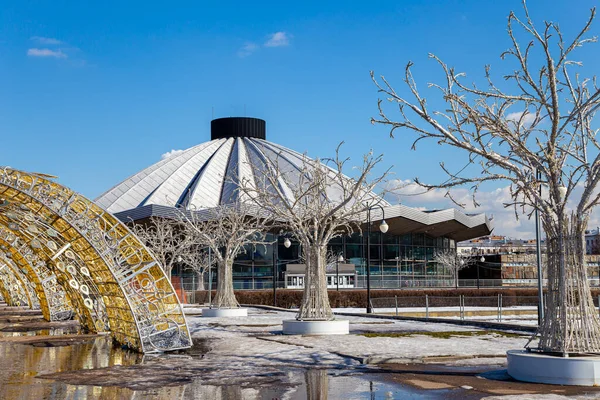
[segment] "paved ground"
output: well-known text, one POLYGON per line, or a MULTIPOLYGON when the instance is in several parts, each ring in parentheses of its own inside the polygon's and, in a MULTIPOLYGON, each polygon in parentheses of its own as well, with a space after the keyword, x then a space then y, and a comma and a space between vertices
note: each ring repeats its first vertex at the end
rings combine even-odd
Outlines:
POLYGON ((201 318, 199 308, 185 307, 194 343, 193 349, 159 356, 141 356, 113 346, 107 337, 73 335, 74 322, 45 325, 38 315, 22 310, 0 310, 0 398, 76 398, 99 399, 105 398, 142 399, 150 398, 271 399, 351 399, 374 398, 390 399, 411 398, 454 399, 508 398, 533 399, 595 398, 600 392, 595 388, 562 387, 514 382, 505 373, 505 350, 523 347, 530 336, 517 332, 503 332, 453 324, 376 319, 357 316, 346 317, 350 322, 351 335, 311 337, 282 335, 282 320, 294 318, 294 313, 251 308, 247 318, 201 318))

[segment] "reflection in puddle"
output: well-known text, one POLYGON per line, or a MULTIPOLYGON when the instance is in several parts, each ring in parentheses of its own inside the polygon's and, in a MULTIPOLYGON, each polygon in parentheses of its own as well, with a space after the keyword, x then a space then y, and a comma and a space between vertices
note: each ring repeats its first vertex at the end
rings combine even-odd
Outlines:
MULTIPOLYGON (((41 379, 36 376, 53 373, 120 366, 146 365, 158 361, 167 363, 175 357, 198 360, 202 358, 201 354, 174 356, 148 357, 113 346, 109 337, 102 337, 89 342, 60 347, 40 347, 0 341, 0 399, 169 399, 264 400, 282 399, 293 400, 307 399, 316 400, 377 398, 390 400, 409 398, 422 399, 445 398, 444 391, 421 391, 391 382, 386 383, 383 377, 372 374, 360 374, 355 371, 315 369, 311 370, 291 369, 280 372, 279 382, 274 380, 250 387, 250 382, 234 385, 207 385, 200 375, 195 375, 191 382, 156 389, 136 390, 114 386, 73 385, 49 379, 41 379)), ((24 332, 19 335, 30 335, 36 332, 24 332)), ((263 371, 256 371, 257 376, 263 371)))

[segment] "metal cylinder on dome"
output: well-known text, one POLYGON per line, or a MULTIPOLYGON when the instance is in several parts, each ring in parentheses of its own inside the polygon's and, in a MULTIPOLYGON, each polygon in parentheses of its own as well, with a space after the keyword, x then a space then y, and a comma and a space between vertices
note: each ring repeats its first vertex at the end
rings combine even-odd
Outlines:
POLYGON ((261 119, 248 117, 228 117, 226 118, 219 118, 211 121, 211 140, 234 137, 241 137, 256 138, 266 140, 266 121, 261 119))

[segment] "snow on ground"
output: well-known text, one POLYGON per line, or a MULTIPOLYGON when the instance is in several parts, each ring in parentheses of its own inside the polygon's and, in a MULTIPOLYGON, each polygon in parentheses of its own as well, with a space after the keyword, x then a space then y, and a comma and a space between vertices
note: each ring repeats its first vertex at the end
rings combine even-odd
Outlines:
MULTIPOLYGON (((527 336, 514 337, 493 332, 487 333, 479 328, 449 324, 379 319, 351 316, 337 317, 350 321, 350 335, 320 336, 290 336, 281 334, 283 319, 294 319, 295 313, 250 308, 248 317, 222 318, 206 318, 188 315, 188 324, 193 338, 205 342, 210 349, 205 357, 252 367, 260 365, 317 366, 332 368, 345 368, 359 365, 361 358, 373 363, 388 361, 395 362, 421 360, 426 357, 458 356, 458 358, 477 356, 495 357, 504 355, 508 349, 521 349, 527 341, 527 336), (458 332, 456 336, 444 338, 443 332, 458 332), (365 337, 363 333, 375 333, 378 337, 365 337)), ((195 309, 187 307, 186 311, 195 309)))

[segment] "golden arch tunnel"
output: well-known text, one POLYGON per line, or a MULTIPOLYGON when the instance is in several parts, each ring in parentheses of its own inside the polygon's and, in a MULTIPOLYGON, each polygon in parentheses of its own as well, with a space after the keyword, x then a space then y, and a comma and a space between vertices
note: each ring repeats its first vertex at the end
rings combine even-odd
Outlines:
POLYGON ((25 172, 8 168, 0 168, 0 295, 8 305, 39 308, 48 321, 64 320, 75 316, 85 328, 93 332, 110 332, 116 341, 131 348, 145 353, 174 350, 190 347, 192 343, 181 305, 172 286, 154 257, 130 230, 116 218, 86 198, 55 182, 47 175, 25 172))

